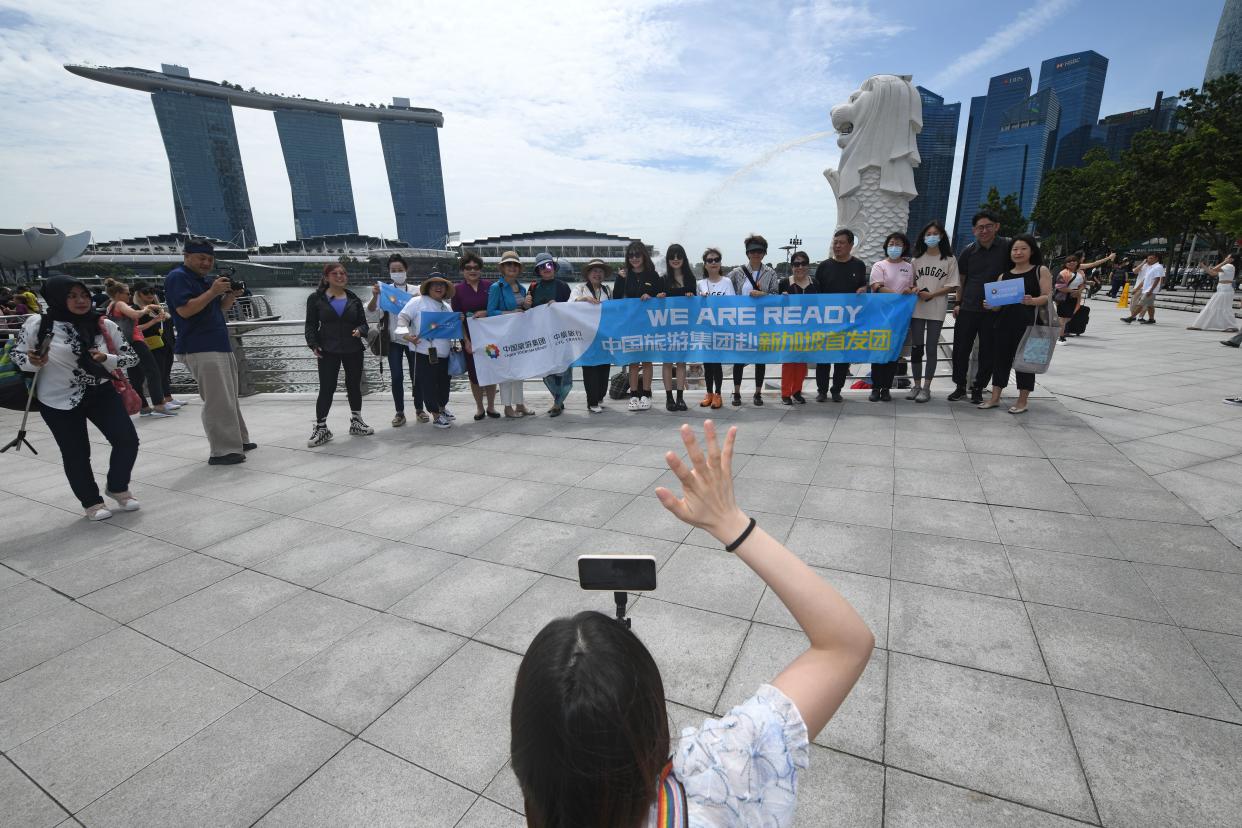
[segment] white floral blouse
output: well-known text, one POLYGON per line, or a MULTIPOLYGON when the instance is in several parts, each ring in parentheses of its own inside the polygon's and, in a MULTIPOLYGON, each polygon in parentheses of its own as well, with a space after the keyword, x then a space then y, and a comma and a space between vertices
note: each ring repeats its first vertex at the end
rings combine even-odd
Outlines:
MULTIPOLYGON (((60 410, 72 410, 80 403, 88 386, 103 384, 111 380, 97 378, 83 369, 79 363, 81 343, 69 322, 54 322, 52 340, 49 348, 47 364, 40 370, 29 362, 28 351, 36 348, 41 317, 33 313, 25 322, 17 334, 12 351, 12 358, 17 367, 26 372, 40 371, 36 392, 39 404, 60 410)), ((101 333, 96 335, 94 344, 99 351, 107 355, 103 365, 108 371, 130 368, 138 364, 138 356, 112 321, 104 319, 103 323, 111 340, 113 348, 108 348, 101 333)))
MULTIPOLYGON (((733 708, 723 719, 706 719, 700 728, 684 728, 673 756, 673 772, 686 791, 688 824, 692 828, 785 828, 792 824, 797 797, 797 771, 809 766, 809 744, 806 726, 795 704, 780 690, 766 683, 750 698, 733 708)), ((648 824, 655 826, 654 810, 648 824)))

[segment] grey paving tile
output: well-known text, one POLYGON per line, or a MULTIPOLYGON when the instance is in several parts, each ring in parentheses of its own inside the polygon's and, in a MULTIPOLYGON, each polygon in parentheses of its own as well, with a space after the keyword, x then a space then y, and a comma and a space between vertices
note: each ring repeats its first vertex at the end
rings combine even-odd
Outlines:
POLYGON ((811 482, 817 486, 892 494, 894 490, 894 468, 869 465, 857 465, 837 466, 821 465, 811 482))
POLYGON ((193 550, 199 550, 236 536, 270 521, 272 514, 255 509, 218 503, 208 510, 200 510, 201 517, 182 522, 172 521, 164 525, 158 525, 150 530, 152 537, 193 550))
POLYGON ((266 696, 256 695, 135 774, 80 813, 89 825, 137 828, 144 826, 227 824, 251 824, 346 743, 348 735, 266 696))
POLYGON ((343 528, 399 542, 415 542, 423 530, 443 518, 458 511, 458 507, 452 504, 428 500, 421 500, 406 497, 397 504, 387 505, 379 510, 356 518, 344 524, 343 528))
POLYGON ((889 529, 876 527, 799 518, 794 523, 785 542, 788 547, 807 563, 813 566, 825 567, 885 577, 889 576, 893 533, 889 529))
POLYGON ((440 518, 419 532, 418 543, 426 547, 460 555, 473 555, 488 542, 502 535, 521 520, 519 516, 473 508, 468 510, 463 509, 440 518))
POLYGON ((1166 623, 1172 621, 1131 563, 1121 560, 1014 547, 1009 547, 1008 553, 1024 599, 1033 602, 1166 623))
POLYGON ((1048 680, 1039 649, 1022 602, 1002 598, 897 581, 891 584, 889 631, 889 646, 897 651, 1042 682, 1048 680))
POLYGON ((656 480, 663 472, 664 468, 651 468, 644 466, 612 464, 588 476, 578 483, 579 487, 617 493, 637 495, 651 492, 656 480))
MULTIPOLYGON (((516 813, 525 814, 524 798, 510 762, 506 762, 504 766, 496 775, 483 793, 486 798, 516 813)), ((670 736, 675 739, 677 731, 670 728, 670 736)), ((703 721, 700 713, 694 727, 703 721)), ((689 708, 680 708, 685 711, 689 708)))
POLYGON ((181 652, 188 652, 260 615, 300 593, 303 589, 259 573, 243 570, 221 581, 133 621, 130 626, 181 652))
POLYGON ((879 828, 883 823, 884 777, 883 766, 812 745, 810 753, 810 767, 798 773, 798 806, 795 812, 793 826, 822 826, 825 815, 831 815, 832 825, 862 828, 879 828))
POLYGON ((895 470, 895 503, 900 504, 903 499, 908 496, 980 503, 986 502, 984 493, 975 474, 968 468, 963 472, 955 472, 952 468, 932 469, 913 469, 905 468, 895 470))
MULTIPOLYGON (((330 482, 299 479, 297 485, 252 499, 248 504, 254 508, 283 515, 291 515, 329 500, 346 492, 351 491, 351 487, 330 482)), ((251 464, 249 459, 246 465, 251 464)))
POLYGON ((1007 546, 1018 546, 1118 558, 1124 557, 1122 552, 1110 537, 1101 519, 1083 515, 1063 514, 1036 510, 997 506, 990 506, 990 510, 1000 541, 1007 546))
POLYGON ((685 541, 692 527, 683 523, 664 508, 662 504, 654 497, 639 496, 635 498, 603 525, 603 528, 649 537, 676 542, 685 541))
POLYGON ((29 528, 13 540, 0 540, 0 557, 6 565, 27 575, 38 575, 65 567, 93 557, 132 540, 132 535, 118 526, 85 521, 79 517, 60 512, 49 516, 41 525, 36 514, 24 515, 18 525, 29 528))
POLYGON ((907 496, 895 498, 893 512, 893 528, 897 530, 997 543, 998 538, 988 506, 981 504, 907 496))
POLYGON ((531 515, 546 504, 568 491, 568 487, 560 484, 538 482, 530 479, 524 479, 503 485, 489 493, 486 504, 490 510, 521 516, 531 515))
POLYGON ((1242 722, 1242 713, 1179 629, 1173 626, 1037 605, 1031 605, 1031 618, 1054 683, 1060 686, 1204 716, 1242 722))
POLYGON ((755 446, 753 453, 759 456, 788 459, 810 459, 817 460, 824 449, 828 434, 824 433, 820 438, 802 439, 785 432, 780 434, 771 434, 755 446))
POLYGON ((493 562, 540 572, 550 572, 563 557, 581 545, 594 531, 591 527, 529 518, 525 518, 512 525, 499 535, 472 553, 473 557, 493 562))
POLYGON ((393 475, 368 484, 368 488, 408 497, 416 493, 423 497, 450 504, 460 506, 485 500, 488 493, 510 482, 507 478, 473 473, 457 470, 440 469, 434 476, 434 486, 422 485, 417 473, 409 470, 402 470, 393 475))
POLYGON ((4 802, 3 824, 15 828, 51 828, 61 823, 69 815, 5 758, 0 758, 0 802, 4 802))
MULTIPOLYGON (((739 480, 735 482, 735 500, 740 508, 747 512, 762 512, 790 516, 796 515, 804 499, 808 486, 804 484, 786 483, 770 483, 765 481, 739 480)), ((679 483, 671 483, 672 491, 679 495, 683 492, 679 483)))
POLYGON ((324 533, 322 525, 298 518, 269 516, 268 522, 247 531, 201 549, 202 554, 243 566, 252 567, 324 533))
MULTIPOLYGON (((1104 461, 1093 459, 1054 459, 1052 463, 1063 479, 1068 483, 1080 483, 1111 487, 1118 490, 1148 490, 1158 491, 1163 487, 1132 463, 1125 461, 1104 461)), ((1119 491, 1118 495, 1120 499, 1124 499, 1124 495, 1119 491)))
POLYGON ((1104 825, 1162 826, 1171 825, 1222 826, 1235 825, 1242 802, 1242 787, 1236 784, 1237 769, 1242 762, 1242 727, 1072 691, 1061 691, 1062 702, 1104 825))
POLYGON ((1071 828, 1081 823, 928 778, 912 774, 890 767, 886 771, 885 806, 885 825, 895 828, 957 828, 961 826, 990 826, 994 828, 1071 828))
MULTIPOLYGON (((890 584, 887 579, 834 570, 814 568, 817 574, 824 578, 846 598, 865 621, 875 637, 876 647, 888 647, 889 588, 890 584)), ((781 626, 796 630, 801 629, 772 590, 767 588, 753 619, 757 622, 781 626)))
POLYGON ((81 603, 122 623, 126 623, 224 579, 240 571, 237 566, 196 553, 190 553, 79 598, 81 603))
POLYGON ((398 495, 367 488, 350 488, 340 494, 317 501, 294 513, 293 517, 339 527, 355 522, 364 523, 363 519, 371 515, 391 512, 399 516, 401 507, 408 499, 398 495))
POLYGON ((764 584, 745 563, 735 556, 720 549, 708 549, 682 544, 659 571, 657 592, 652 594, 662 600, 749 620, 753 614, 764 591, 764 584))
POLYGON ((266 692, 297 708, 355 734, 361 732, 389 707, 439 665, 465 642, 459 637, 388 615, 380 614, 269 687, 266 692))
POLYGON ((1232 697, 1235 702, 1242 706, 1242 637, 1186 629, 1185 633, 1201 656, 1232 697))
POLYGON ((0 590, 1 590, 28 580, 27 576, 0 564, 0 590))
POLYGON ((764 456, 752 455, 743 465, 739 465, 737 457, 733 460, 736 480, 762 481, 773 484, 810 484, 819 467, 819 463, 812 459, 773 458, 764 456))
POLYGON ((467 559, 459 561, 389 608, 389 612, 438 628, 471 637, 539 579, 539 574, 492 563, 467 559))
POLYGON ((261 690, 304 663, 326 648, 375 616, 373 611, 328 596, 310 592, 304 592, 232 631, 215 639, 194 651, 196 659, 261 690))
POLYGON ((1215 528, 1208 526, 1190 526, 1133 519, 1102 519, 1100 523, 1128 560, 1237 573, 1242 572, 1242 552, 1215 528))
POLYGON ((886 762, 891 766, 934 777, 969 788, 1080 819, 1094 821, 1094 810, 1053 687, 894 653, 890 655, 886 735, 886 762))
POLYGON ((634 631, 651 653, 660 669, 667 699, 702 710, 712 709, 724 686, 749 624, 741 620, 661 601, 640 599, 630 611, 634 631))
POLYGON ((634 498, 630 495, 625 495, 590 489, 569 489, 534 512, 531 517, 578 526, 601 527, 616 515, 634 498))
POLYGON ((169 665, 12 750, 8 755, 20 766, 55 793, 61 803, 76 812, 253 695, 254 691, 211 669, 182 657, 169 665))
POLYGON ((1179 625, 1198 629, 1242 635, 1242 574, 1210 572, 1174 567, 1135 564, 1136 569, 1164 607, 1179 625))
MULTIPOLYGON (((895 451, 891 445, 865 445, 832 440, 826 447, 814 472, 818 474, 820 470, 847 465, 870 465, 890 468, 894 466, 895 451)), ((902 452, 910 451, 902 448, 902 452)))
POLYGON ((0 590, 0 632, 46 612, 67 604, 68 600, 47 587, 32 580, 28 580, 0 590))
POLYGON ((973 472, 969 457, 964 451, 953 451, 935 448, 918 448, 904 447, 895 453, 894 464, 896 469, 924 471, 946 471, 952 473, 960 473, 973 472))
POLYGON ((65 603, 0 631, 0 682, 103 634, 116 627, 117 623, 76 603, 65 603))
POLYGON ((1167 523, 1202 525, 1206 523, 1205 518, 1173 495, 1151 491, 1127 492, 1125 498, 1119 497, 1116 489, 1086 484, 1074 484, 1073 488, 1095 515, 1102 517, 1126 517, 1142 515, 1146 519, 1167 523))
POLYGON ((472 642, 461 649, 365 731, 362 738, 475 792, 481 792, 506 762, 509 741, 508 704, 496 704, 497 699, 509 699, 520 658, 513 654, 472 642))
POLYGON ((812 486, 808 490, 799 512, 800 517, 891 529, 893 522, 893 495, 886 493, 859 491, 812 486))
POLYGON ((457 824, 457 828, 525 828, 526 822, 524 817, 485 798, 479 797, 471 807, 464 818, 457 824))
POLYGON ((392 543, 384 550, 341 572, 317 586, 316 590, 376 609, 386 609, 413 592, 434 577, 459 561, 460 557, 436 550, 392 543))
MULTIPOLYGON (((884 650, 875 650, 866 669, 849 695, 827 726, 815 739, 816 743, 878 762, 883 759, 885 695, 888 653, 884 650)), ((754 694, 762 684, 770 683, 795 659, 810 647, 804 632, 757 624, 752 626, 733 667, 716 708, 717 715, 722 716, 754 694)))
POLYGON ((476 796, 467 790, 363 742, 355 741, 335 756, 257 824, 263 828, 282 826, 333 828, 337 826, 392 826, 425 825, 431 828, 453 828, 467 812, 476 796))
POLYGON ((75 598, 105 587, 187 554, 187 549, 153 539, 145 538, 136 542, 116 546, 98 555, 53 571, 43 573, 38 577, 41 582, 65 594, 75 598))
POLYGON ((1150 443, 1142 439, 1119 443, 1116 448, 1135 464, 1149 474, 1154 474, 1201 464, 1213 460, 1210 456, 1150 443))
POLYGON ((1010 598, 1019 598, 1018 590, 1004 549, 1001 545, 918 533, 894 532, 891 576, 896 579, 1010 598))

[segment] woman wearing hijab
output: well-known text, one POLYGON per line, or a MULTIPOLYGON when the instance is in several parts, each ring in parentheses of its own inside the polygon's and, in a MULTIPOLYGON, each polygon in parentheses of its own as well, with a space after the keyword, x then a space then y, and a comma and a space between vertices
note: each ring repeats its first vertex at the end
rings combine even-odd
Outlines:
POLYGON ((86 424, 89 419, 112 445, 105 492, 125 511, 136 511, 140 504, 129 491, 130 475, 137 456, 139 441, 132 422, 112 382, 114 372, 138 365, 138 356, 122 336, 118 327, 94 309, 89 291, 83 283, 66 276, 55 276, 45 282, 42 291, 48 310, 44 316, 31 315, 18 334, 12 350, 13 362, 25 372, 39 372, 37 390, 41 415, 58 444, 67 480, 90 520, 97 521, 111 517, 113 513, 105 507, 90 462, 90 444, 86 424))

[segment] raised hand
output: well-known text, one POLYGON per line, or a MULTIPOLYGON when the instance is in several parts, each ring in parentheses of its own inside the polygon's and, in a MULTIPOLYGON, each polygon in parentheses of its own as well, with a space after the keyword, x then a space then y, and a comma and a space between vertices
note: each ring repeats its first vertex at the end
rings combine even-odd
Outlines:
POLYGON ((735 426, 728 429, 722 450, 718 442, 713 420, 705 420, 704 427, 705 454, 689 425, 682 424, 680 433, 692 465, 688 467, 673 451, 666 453, 666 462, 682 484, 683 496, 679 498, 666 488, 658 487, 655 492, 662 505, 682 521, 707 531, 723 543, 730 543, 747 528, 748 519, 737 506, 734 497, 731 465, 737 430, 735 426))

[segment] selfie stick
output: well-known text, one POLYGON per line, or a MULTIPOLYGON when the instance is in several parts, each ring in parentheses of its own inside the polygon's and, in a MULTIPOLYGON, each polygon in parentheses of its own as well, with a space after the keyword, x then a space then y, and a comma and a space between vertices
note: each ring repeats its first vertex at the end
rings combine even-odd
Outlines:
POLYGON ((7 452, 11 447, 19 451, 23 443, 34 455, 39 453, 26 438, 26 428, 32 402, 34 398, 37 384, 41 371, 37 371, 33 378, 22 420, 16 437, 0 449, 0 453, 7 452))
POLYGON ((626 592, 622 591, 618 591, 614 593, 614 598, 616 605, 616 620, 624 625, 627 629, 631 628, 631 619, 625 617, 626 606, 628 597, 626 592))

